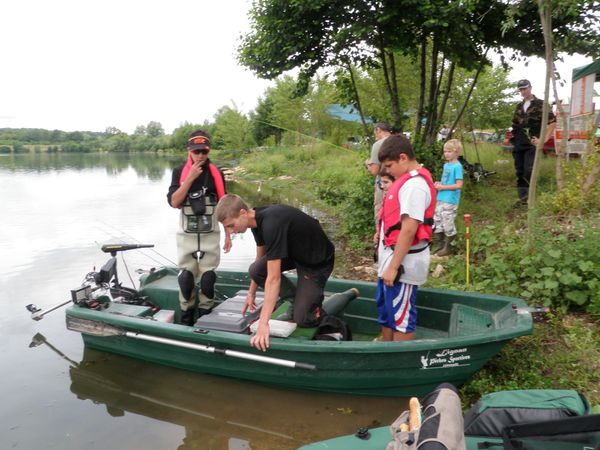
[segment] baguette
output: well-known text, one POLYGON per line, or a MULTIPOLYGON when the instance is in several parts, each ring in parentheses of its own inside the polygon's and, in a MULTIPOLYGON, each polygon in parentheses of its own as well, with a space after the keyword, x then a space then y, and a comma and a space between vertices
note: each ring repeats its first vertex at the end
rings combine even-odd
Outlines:
POLYGON ((410 431, 413 431, 419 429, 421 424, 421 406, 419 401, 417 397, 412 397, 409 402, 409 427, 410 431))

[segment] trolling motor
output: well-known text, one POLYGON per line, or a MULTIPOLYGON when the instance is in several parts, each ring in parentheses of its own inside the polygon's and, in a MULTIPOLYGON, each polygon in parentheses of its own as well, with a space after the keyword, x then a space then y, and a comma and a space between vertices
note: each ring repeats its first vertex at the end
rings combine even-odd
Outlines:
POLYGON ((124 302, 134 302, 143 301, 144 299, 139 297, 137 290, 121 286, 118 280, 117 271, 117 263, 116 254, 121 251, 144 248, 150 248, 155 246, 152 244, 106 244, 101 247, 102 252, 111 253, 111 258, 102 266, 99 272, 91 272, 87 274, 83 283, 80 287, 71 290, 71 298, 44 311, 33 304, 26 305, 26 309, 31 313, 31 318, 37 321, 41 320, 44 316, 53 311, 72 302, 77 305, 93 309, 98 309, 103 307, 102 303, 92 296, 93 291, 103 288, 109 288, 112 297, 122 297, 124 302))
POLYGON ((102 304, 90 296, 92 290, 90 284, 94 283, 98 287, 108 287, 110 293, 113 298, 117 298, 126 303, 136 303, 140 300, 138 291, 134 289, 122 286, 118 279, 116 254, 119 252, 143 248, 153 248, 154 244, 106 244, 101 247, 101 250, 106 253, 110 253, 111 257, 101 268, 99 272, 91 272, 86 277, 86 282, 79 288, 71 291, 72 301, 76 304, 93 309, 101 308, 102 304))
POLYGON ((117 263, 116 256, 117 252, 143 248, 151 248, 155 246, 152 244, 106 244, 101 247, 101 250, 106 253, 110 253, 111 257, 102 267, 99 272, 94 274, 94 278, 97 284, 110 283, 114 278, 113 285, 115 287, 121 287, 118 280, 117 269, 117 263))

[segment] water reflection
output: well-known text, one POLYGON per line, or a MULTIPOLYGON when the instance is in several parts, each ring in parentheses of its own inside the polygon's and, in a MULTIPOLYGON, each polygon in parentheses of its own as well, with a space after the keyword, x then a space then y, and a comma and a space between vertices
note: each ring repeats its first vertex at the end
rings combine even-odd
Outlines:
MULTIPOLYGON (((106 414, 114 418, 124 418, 131 414, 141 415, 154 420, 171 424, 183 428, 184 434, 177 448, 184 449, 293 449, 311 441, 354 430, 360 426, 377 426, 388 419, 389 410, 397 411, 403 406, 397 399, 388 400, 329 395, 308 395, 300 392, 280 390, 244 382, 185 372, 86 349, 80 364, 70 364, 71 392, 81 400, 104 406, 106 414)), ((114 448, 108 441, 105 448, 114 448)), ((147 447, 139 442, 138 448, 147 447)))
POLYGON ((78 171, 101 168, 110 176, 116 176, 131 168, 135 171, 138 177, 156 181, 162 180, 166 169, 171 169, 178 164, 182 163, 184 157, 180 155, 163 155, 151 153, 134 153, 130 154, 108 153, 45 153, 8 154, 0 155, 0 170, 5 170, 9 172, 30 172, 39 173, 51 171, 77 170, 78 171))

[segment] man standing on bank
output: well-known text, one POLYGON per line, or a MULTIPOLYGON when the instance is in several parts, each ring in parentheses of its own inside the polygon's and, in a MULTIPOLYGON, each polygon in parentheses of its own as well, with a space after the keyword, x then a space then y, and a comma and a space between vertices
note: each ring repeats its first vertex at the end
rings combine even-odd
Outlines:
MULTIPOLYGON (((510 142, 513 146, 512 153, 514 160, 517 182, 517 188, 519 199, 515 205, 515 207, 527 204, 531 174, 535 158, 536 146, 539 140, 542 121, 543 100, 536 98, 532 93, 531 83, 527 79, 522 79, 516 84, 523 99, 517 106, 512 119, 512 137, 510 142)), ((544 143, 553 135, 556 124, 554 114, 549 110, 547 131, 544 143)))
POLYGON ((242 313, 256 308, 255 297, 258 286, 264 288, 264 300, 259 319, 259 324, 256 334, 251 338, 250 345, 265 352, 269 346, 269 320, 279 297, 293 292, 293 286, 286 285, 286 278, 282 276, 282 272, 296 268, 298 280, 293 303, 293 320, 299 327, 316 327, 324 314, 321 308, 323 302, 325 285, 333 270, 335 249, 318 221, 298 209, 285 205, 275 205, 250 209, 238 195, 227 194, 219 201, 216 211, 217 216, 227 233, 243 233, 250 227, 257 245, 256 259, 249 268, 251 281, 247 298, 242 313))
MULTIPOLYGON (((174 169, 172 175, 172 181, 168 191, 167 198, 170 205, 181 210, 180 217, 180 225, 176 236, 178 252, 178 264, 180 271, 178 278, 180 290, 179 296, 181 311, 180 323, 192 326, 196 319, 196 280, 199 276, 200 287, 197 293, 198 301, 198 316, 208 314, 213 307, 214 287, 216 280, 216 269, 220 261, 220 229, 214 213, 214 209, 219 199, 225 195, 225 181, 222 172, 210 162, 208 156, 211 146, 210 135, 202 130, 197 130, 189 134, 187 146, 188 156, 185 164, 174 169)), ((226 232, 224 251, 228 252, 231 246, 230 236, 226 232)))

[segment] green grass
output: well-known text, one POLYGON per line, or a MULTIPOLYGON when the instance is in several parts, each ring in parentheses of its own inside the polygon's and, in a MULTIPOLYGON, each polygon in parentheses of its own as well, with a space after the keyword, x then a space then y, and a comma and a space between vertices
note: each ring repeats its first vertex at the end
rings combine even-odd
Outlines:
POLYGON ((600 331, 597 324, 590 322, 588 317, 580 315, 557 316, 551 314, 549 320, 535 324, 533 335, 514 340, 476 374, 461 390, 462 403, 467 406, 475 401, 483 394, 491 391, 523 389, 574 389, 584 394, 597 411, 600 407, 600 331))

